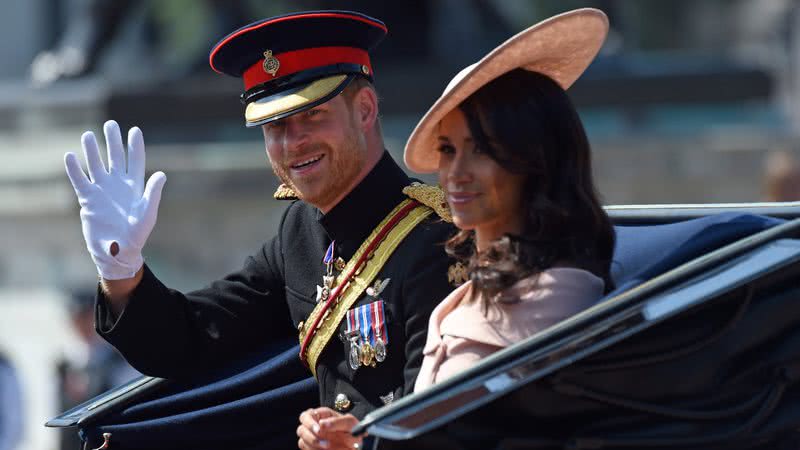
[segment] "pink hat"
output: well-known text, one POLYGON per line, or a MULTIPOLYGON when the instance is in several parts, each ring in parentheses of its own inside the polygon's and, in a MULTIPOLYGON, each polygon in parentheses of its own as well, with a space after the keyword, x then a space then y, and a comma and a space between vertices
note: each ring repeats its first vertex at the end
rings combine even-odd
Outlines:
POLYGON ((515 35, 497 47, 479 61, 461 70, 449 83, 441 96, 426 113, 412 133, 405 147, 404 160, 408 168, 419 173, 428 173, 437 171, 439 155, 436 149, 435 130, 443 117, 485 84, 512 70, 519 68, 544 74, 553 79, 565 90, 574 83, 590 64, 602 46, 608 31, 608 19, 602 11, 591 8, 584 8, 563 13, 540 22, 515 35))

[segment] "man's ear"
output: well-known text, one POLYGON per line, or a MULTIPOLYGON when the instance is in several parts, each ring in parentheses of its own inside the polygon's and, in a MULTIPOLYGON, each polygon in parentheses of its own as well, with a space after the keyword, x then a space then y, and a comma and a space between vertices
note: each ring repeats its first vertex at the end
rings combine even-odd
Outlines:
POLYGON ((355 95, 353 99, 354 112, 356 120, 363 132, 367 132, 368 130, 372 129, 378 119, 378 99, 375 91, 368 87, 362 87, 355 95))

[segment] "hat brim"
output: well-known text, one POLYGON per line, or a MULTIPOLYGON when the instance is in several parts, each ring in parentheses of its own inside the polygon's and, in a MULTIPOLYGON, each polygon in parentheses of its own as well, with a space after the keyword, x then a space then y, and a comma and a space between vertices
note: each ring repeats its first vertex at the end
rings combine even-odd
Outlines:
POLYGON ((608 19, 602 11, 590 7, 571 11, 549 18, 530 27, 507 40, 476 63, 462 70, 449 84, 442 95, 426 113, 411 134, 405 148, 404 161, 408 168, 417 173, 429 173, 437 171, 439 160, 435 137, 436 127, 443 117, 484 85, 510 71, 519 68, 544 74, 554 80, 565 90, 575 82, 591 63, 601 48, 608 31, 608 19))
POLYGON ((312 108, 328 101, 341 93, 356 75, 348 74, 339 74, 332 76, 321 78, 302 85, 297 86, 260 99, 247 104, 245 111, 246 127, 254 127, 269 123, 312 108))

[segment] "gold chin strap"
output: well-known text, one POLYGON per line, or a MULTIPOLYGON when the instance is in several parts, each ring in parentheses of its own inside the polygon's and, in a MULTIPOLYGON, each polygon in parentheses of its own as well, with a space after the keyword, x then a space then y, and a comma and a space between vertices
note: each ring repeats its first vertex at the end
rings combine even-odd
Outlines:
MULTIPOLYGON (((323 319, 319 322, 306 351, 305 358, 308 366, 316 378, 316 364, 321 353, 327 344, 335 334, 339 324, 343 319, 350 308, 358 299, 374 279, 397 247, 410 232, 417 225, 433 212, 430 208, 423 205, 419 205, 398 221, 378 245, 358 272, 350 280, 336 303, 324 313, 323 319)), ((335 281, 333 286, 338 286, 346 274, 350 272, 368 247, 380 232, 411 200, 406 199, 391 211, 361 245, 335 281)), ((301 346, 311 326, 324 308, 325 302, 319 302, 301 328, 299 337, 301 346)))

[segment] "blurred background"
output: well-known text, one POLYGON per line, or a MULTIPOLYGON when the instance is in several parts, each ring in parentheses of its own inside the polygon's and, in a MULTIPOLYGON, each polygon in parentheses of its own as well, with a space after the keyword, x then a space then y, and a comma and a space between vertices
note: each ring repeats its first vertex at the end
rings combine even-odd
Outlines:
POLYGON ((91 303, 96 275, 81 235, 78 206, 63 169, 63 153, 80 152, 79 137, 85 129, 100 133, 104 120, 115 118, 124 129, 137 125, 144 129, 149 170, 164 170, 168 176, 157 225, 144 252, 148 263, 169 286, 181 289, 198 287, 239 267, 245 257, 273 233, 283 205, 271 198, 278 183, 268 167, 259 130, 244 129, 239 80, 212 73, 207 63, 208 49, 228 32, 260 18, 303 9, 355 9, 384 20, 390 34, 373 55, 387 147, 400 162, 406 136, 453 75, 516 32, 550 15, 582 6, 601 7, 610 17, 612 30, 601 55, 571 90, 593 144, 597 181, 606 204, 741 202, 800 199, 800 170, 796 164, 800 131, 800 0, 608 0, 600 1, 542 0, 269 1, 235 0, 29 0, 3 3, 0 19, 0 243, 4 250, 0 256, 0 450, 77 448, 76 438, 41 426, 52 415, 136 374, 91 334, 91 303))

